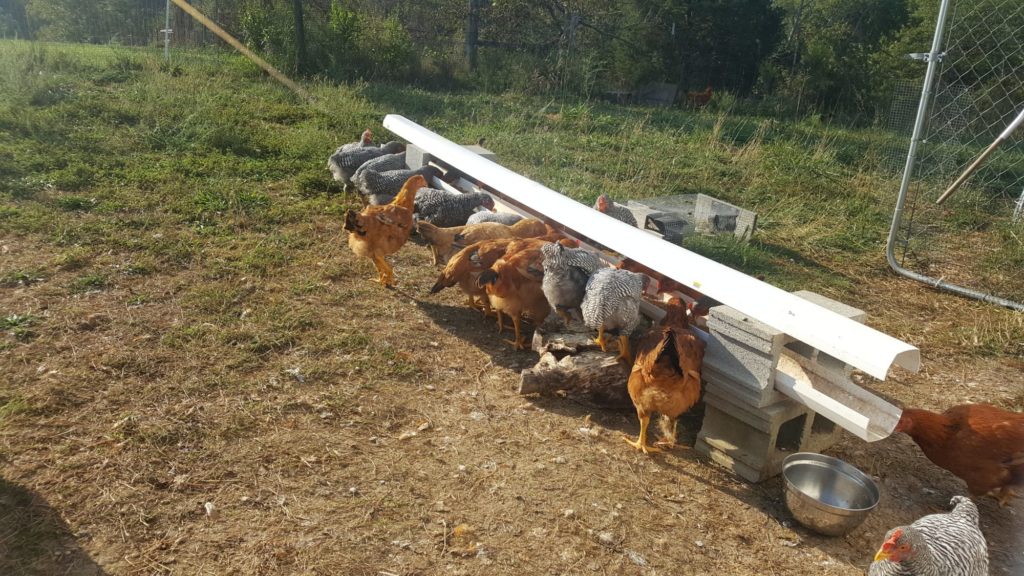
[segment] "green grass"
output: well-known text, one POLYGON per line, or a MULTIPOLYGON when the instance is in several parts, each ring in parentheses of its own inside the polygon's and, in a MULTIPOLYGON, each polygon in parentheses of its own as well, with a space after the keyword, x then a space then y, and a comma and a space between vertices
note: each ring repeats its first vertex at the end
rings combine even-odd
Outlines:
MULTIPOLYGON (((95 268, 96 255, 115 252, 147 263, 138 272, 182 270, 202 262, 211 278, 273 275, 305 248, 275 232, 279 225, 305 221, 313 214, 340 214, 344 208, 322 162, 339 143, 354 139, 363 127, 373 127, 381 140, 389 138, 379 121, 386 113, 400 113, 456 141, 473 142, 483 136, 505 165, 589 205, 602 192, 621 200, 679 193, 705 193, 758 212, 760 226, 753 242, 740 245, 725 239, 688 240, 694 250, 785 287, 846 291, 850 285, 843 272, 879 262, 898 181, 887 160, 906 144, 900 136, 879 130, 852 130, 823 124, 817 119, 791 123, 739 113, 633 108, 594 102, 571 102, 514 94, 445 93, 380 84, 310 84, 319 104, 308 106, 239 57, 198 52, 166 65, 156 51, 4 41, 0 43, 0 130, 0 220, 15 233, 43 235, 66 251, 55 264, 62 270, 80 270, 71 292, 103 289, 112 280, 95 268)), ((953 233, 994 228, 992 250, 978 262, 1020 262, 1020 237, 1002 223, 1003 205, 964 199, 940 224, 953 233)))

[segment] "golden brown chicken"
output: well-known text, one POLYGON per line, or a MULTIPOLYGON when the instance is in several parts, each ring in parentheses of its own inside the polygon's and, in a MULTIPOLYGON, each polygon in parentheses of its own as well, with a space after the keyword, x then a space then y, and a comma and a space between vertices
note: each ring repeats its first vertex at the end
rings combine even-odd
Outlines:
POLYGON ((640 421, 640 432, 637 440, 624 439, 631 445, 645 453, 658 452, 659 448, 647 445, 647 431, 651 414, 660 413, 663 439, 656 444, 672 447, 676 442, 676 418, 698 402, 701 389, 701 369, 705 345, 688 326, 686 307, 680 298, 671 298, 668 303, 668 309, 659 329, 652 329, 640 343, 627 387, 640 421))
MULTIPOLYGON (((490 269, 481 273, 478 282, 486 291, 491 306, 498 314, 499 333, 503 328, 502 314, 511 316, 514 329, 514 340, 508 341, 516 349, 526 349, 526 343, 521 334, 521 322, 524 315, 539 323, 545 319, 550 311, 550 307, 542 289, 543 270, 540 244, 513 252, 506 248, 506 255, 496 261, 490 269)), ((519 240, 511 244, 530 242, 527 240, 519 240)))
POLYGON ((483 271, 488 269, 500 258, 504 255, 508 246, 514 239, 508 238, 488 240, 475 243, 461 250, 450 259, 429 293, 434 294, 439 292, 443 289, 457 284, 468 297, 467 305, 472 308, 481 310, 488 315, 491 309, 486 292, 478 283, 478 278, 483 271))
POLYGON ((447 261, 447 258, 452 249, 454 241, 454 237, 465 229, 467 226, 441 227, 425 221, 419 221, 416 225, 416 230, 426 241, 430 247, 432 258, 432 264, 436 266, 447 261))
POLYGON ((427 185, 423 176, 417 175, 408 179, 394 200, 390 204, 375 206, 368 206, 358 213, 351 209, 346 212, 343 228, 349 232, 348 244, 356 255, 371 259, 379 275, 378 281, 386 287, 394 283, 393 269, 383 258, 398 251, 408 239, 412 230, 413 216, 413 204, 417 190, 427 185))
POLYGON ((484 240, 504 238, 525 238, 541 236, 547 233, 547 228, 541 221, 534 219, 524 219, 512 225, 507 225, 496 222, 486 222, 469 225, 449 227, 438 227, 422 221, 417 224, 417 229, 431 247, 434 265, 446 262, 451 255, 453 249, 457 250, 484 240))
POLYGON ((523 219, 511 225, 507 225, 495 222, 484 222, 468 226, 453 238, 456 247, 462 247, 482 240, 511 237, 518 238, 530 238, 543 236, 548 233, 549 228, 542 222, 536 219, 523 219))
POLYGON ((976 496, 992 495, 1004 506, 1016 495, 1013 489, 1024 487, 1024 414, 1008 411, 988 404, 966 404, 952 407, 942 413, 910 408, 904 409, 894 431, 907 433, 933 463, 951 472, 965 481, 970 492, 976 496))

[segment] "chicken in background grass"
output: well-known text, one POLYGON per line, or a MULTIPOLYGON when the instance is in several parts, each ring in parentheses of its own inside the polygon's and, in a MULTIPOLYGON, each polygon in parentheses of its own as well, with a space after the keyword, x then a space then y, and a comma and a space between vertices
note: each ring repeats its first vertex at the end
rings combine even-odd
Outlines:
POLYGON ((642 295, 649 281, 646 276, 623 270, 604 268, 596 271, 588 281, 584 298, 581 307, 585 325, 598 331, 598 335, 595 341, 603 351, 607 351, 606 333, 617 334, 619 338, 619 357, 631 365, 633 362, 629 346, 629 335, 636 329, 640 319, 639 307, 642 295))
POLYGON ((329 159, 327 163, 327 169, 332 173, 334 180, 342 182, 347 191, 353 184, 351 179, 357 169, 366 162, 380 156, 397 153, 405 150, 405 144, 395 141, 391 141, 380 147, 358 147, 353 149, 336 151, 329 159))
POLYGON ((625 207, 616 203, 607 194, 601 194, 597 199, 593 208, 618 220, 634 227, 638 226, 636 220, 631 211, 625 207))
POLYGON ((680 298, 671 298, 668 303, 666 314, 659 329, 652 329, 638 345, 636 356, 627 384, 629 394, 636 409, 640 425, 639 438, 635 441, 625 438, 629 444, 645 453, 657 452, 661 449, 647 445, 647 431, 651 415, 656 412, 662 416, 660 421, 663 438, 655 445, 674 446, 677 436, 676 424, 678 416, 690 409, 699 400, 701 389, 701 370, 705 346, 704 342, 689 329, 686 306, 680 298))
POLYGON ((940 414, 926 410, 909 408, 904 409, 894 431, 908 434, 934 464, 947 470, 965 481, 971 494, 977 497, 988 495, 994 496, 1003 507, 1016 495, 1014 489, 1024 488, 1024 414, 1005 410, 988 404, 965 404, 952 407, 940 414))
POLYGON ((544 276, 542 283, 542 289, 550 305, 567 325, 572 321, 571 311, 579 309, 582 303, 587 283, 591 275, 605 264, 593 253, 581 248, 567 248, 557 243, 549 243, 542 246, 544 276))
POLYGON ((687 99, 690 104, 696 107, 701 107, 706 105, 711 99, 713 95, 712 88, 709 83, 703 91, 688 91, 686 94, 687 99))
POLYGON ((363 147, 370 147, 374 146, 373 139, 373 133, 368 127, 361 135, 359 140, 344 144, 337 149, 336 152, 341 152, 363 147))
POLYGON ((343 228, 349 232, 348 241, 349 246, 356 255, 371 259, 379 274, 378 281, 386 288, 394 283, 393 269, 383 258, 398 251, 408 239, 412 230, 413 216, 413 204, 416 191, 427 185, 422 175, 415 175, 406 182, 393 202, 382 206, 368 206, 358 213, 351 209, 346 212, 343 228))
POLYGON ((986 541, 979 527, 979 513, 975 503, 963 496, 954 496, 949 504, 954 508, 948 513, 927 515, 906 526, 895 527, 889 531, 868 570, 868 576, 988 576, 988 554, 986 541))

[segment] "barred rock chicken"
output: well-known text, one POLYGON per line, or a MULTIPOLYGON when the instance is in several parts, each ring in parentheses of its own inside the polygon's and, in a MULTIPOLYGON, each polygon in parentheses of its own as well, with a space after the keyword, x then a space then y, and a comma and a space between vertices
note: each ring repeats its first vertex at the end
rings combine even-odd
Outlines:
POLYGON ((358 191, 370 205, 378 205, 390 203, 406 181, 413 176, 418 175, 423 176, 428 187, 434 177, 442 177, 441 170, 434 166, 425 166, 414 170, 410 169, 399 169, 382 172, 366 171, 362 173, 358 187, 358 191))
POLYGON ((641 425, 638 440, 624 439, 631 445, 645 453, 658 452, 659 448, 647 445, 647 430, 652 412, 662 414, 661 424, 663 439, 656 444, 670 447, 675 444, 677 419, 679 415, 691 408, 699 399, 701 388, 701 373, 705 344, 688 328, 687 309, 680 298, 671 298, 668 303, 667 312, 661 323, 661 327, 648 333, 638 346, 636 357, 628 382, 628 391, 636 410, 641 425))
POLYGON ((631 226, 636 227, 637 223, 635 218, 630 210, 625 207, 614 202, 610 197, 605 194, 601 194, 597 199, 594 206, 595 209, 631 226))
POLYGON ((371 130, 368 127, 361 135, 360 139, 354 142, 347 143, 343 145, 336 150, 336 153, 339 152, 351 150, 362 147, 373 147, 373 135, 371 130))
POLYGON ((510 212, 494 212, 487 210, 482 210, 473 213, 467 220, 466 224, 473 224, 487 222, 495 222, 510 226, 523 219, 523 216, 510 212))
POLYGON ((645 276, 624 270, 607 268, 598 270, 589 278, 581 308, 584 321, 587 326, 599 331, 595 341, 603 351, 607 351, 606 332, 618 335, 620 347, 618 358, 626 360, 629 365, 633 363, 629 347, 629 336, 639 323, 639 307, 642 294, 648 281, 645 276))
POLYGON ((528 317, 536 324, 542 323, 550 312, 550 308, 541 286, 543 275, 541 245, 529 243, 529 240, 518 240, 512 242, 506 250, 506 254, 496 261, 491 268, 482 272, 479 277, 478 284, 485 289, 490 305, 498 315, 499 333, 503 328, 502 315, 508 315, 512 319, 514 331, 514 340, 508 341, 516 350, 523 350, 527 348, 525 339, 521 336, 521 323, 524 315, 528 317), (517 246, 530 246, 523 249, 513 250, 517 246))
POLYGON ((483 207, 489 210, 493 210, 495 206, 494 200, 489 194, 482 192, 460 193, 428 188, 418 194, 415 203, 415 212, 419 220, 426 221, 441 227, 448 227, 465 225, 470 215, 479 207, 483 207))
POLYGON ((351 180, 357 189, 360 188, 365 171, 384 172, 395 170, 407 169, 406 162, 406 155, 404 151, 391 154, 386 154, 367 161, 360 166, 354 173, 351 180))
POLYGON ((331 171, 334 180, 342 182, 347 188, 352 185, 352 177, 357 169, 364 163, 372 159, 388 154, 392 154, 403 151, 406 147, 403 143, 392 141, 380 147, 358 147, 353 149, 336 151, 329 159, 327 163, 327 169, 331 171))
POLYGON ((954 496, 949 503, 954 507, 949 513, 933 514, 920 518, 908 526, 900 526, 889 531, 869 568, 868 576, 988 576, 988 560, 987 545, 979 526, 979 513, 977 507, 968 497, 954 496))
POLYGON ((549 304, 567 324, 571 322, 571 310, 580 309, 589 277, 604 264, 594 253, 581 248, 567 248, 557 243, 549 243, 542 246, 544 276, 542 283, 542 289, 549 304))
POLYGON ((379 274, 378 281, 385 287, 392 285, 394 280, 393 270, 384 258, 400 249, 408 239, 412 230, 413 214, 413 204, 416 191, 425 186, 426 182, 422 175, 417 175, 408 179, 393 202, 382 206, 368 206, 358 213, 351 209, 346 212, 343 228, 349 232, 348 244, 356 255, 371 259, 379 274))
MULTIPOLYGON (((699 327, 706 327, 706 319, 711 307, 721 305, 718 301, 692 288, 665 276, 629 258, 623 258, 615 268, 622 269, 644 274, 657 281, 657 294, 668 294, 674 292, 679 292, 694 301, 689 308, 692 318, 699 327)), ((758 278, 763 280, 763 275, 758 278)))
POLYGON ((1013 490, 1024 486, 1024 414, 1008 411, 988 404, 966 404, 953 407, 940 414, 925 410, 908 408, 904 410, 893 432, 904 432, 914 440, 929 460, 964 480, 973 496, 993 495, 1003 507, 1016 495, 1013 490))
POLYGON ((429 293, 435 294, 446 288, 457 284, 467 296, 467 306, 483 311, 487 315, 491 309, 485 289, 478 284, 480 274, 491 267, 496 261, 504 255, 508 245, 513 241, 512 237, 478 242, 464 248, 455 254, 448 262, 429 293))

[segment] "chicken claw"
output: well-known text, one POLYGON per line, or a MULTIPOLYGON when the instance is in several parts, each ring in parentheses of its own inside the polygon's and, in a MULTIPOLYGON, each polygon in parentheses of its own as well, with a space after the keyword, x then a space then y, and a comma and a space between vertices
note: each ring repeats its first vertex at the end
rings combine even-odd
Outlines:
POLYGON ((607 352, 607 343, 604 337, 604 330, 603 326, 598 328, 598 335, 594 340, 596 344, 598 344, 603 352, 607 352))
POLYGON ((662 450, 654 446, 647 445, 647 431, 650 420, 650 416, 639 416, 640 424, 640 433, 638 439, 635 441, 631 440, 627 435, 622 438, 630 445, 646 454, 653 453, 660 453, 662 450))

